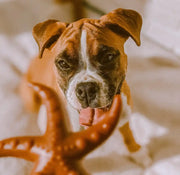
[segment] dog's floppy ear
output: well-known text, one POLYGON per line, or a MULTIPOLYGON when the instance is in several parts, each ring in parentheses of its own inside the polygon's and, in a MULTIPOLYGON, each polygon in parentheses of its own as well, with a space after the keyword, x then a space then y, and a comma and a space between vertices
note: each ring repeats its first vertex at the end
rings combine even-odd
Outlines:
POLYGON ((40 23, 34 26, 33 30, 33 34, 34 38, 36 41, 39 47, 39 57, 42 58, 43 53, 45 49, 45 48, 49 48, 53 43, 57 41, 60 36, 67 26, 68 24, 61 22, 57 20, 47 20, 47 21, 40 23))
POLYGON ((109 28, 114 32, 118 34, 123 34, 127 36, 131 36, 138 46, 140 45, 140 34, 142 23, 142 19, 140 15, 136 11, 125 9, 121 9, 119 8, 105 15, 100 18, 100 23, 105 26, 109 28))

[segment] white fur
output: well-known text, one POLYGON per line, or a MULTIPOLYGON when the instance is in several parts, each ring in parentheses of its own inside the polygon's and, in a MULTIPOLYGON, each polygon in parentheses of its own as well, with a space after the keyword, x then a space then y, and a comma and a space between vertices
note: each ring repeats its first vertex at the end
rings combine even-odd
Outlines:
POLYGON ((67 104, 67 108, 69 116, 69 119, 72 131, 75 132, 77 132, 81 130, 82 128, 82 127, 79 122, 79 112, 75 109, 69 104, 67 104))
POLYGON ((76 96, 75 90, 78 83, 85 82, 89 82, 94 81, 92 82, 97 82, 100 87, 99 97, 100 104, 102 107, 108 105, 108 101, 106 97, 106 92, 108 91, 108 87, 104 81, 102 77, 97 74, 96 69, 92 68, 94 67, 90 65, 89 61, 89 57, 87 51, 87 34, 85 30, 83 30, 82 33, 80 43, 80 56, 81 60, 83 63, 83 67, 80 71, 80 72, 75 75, 70 82, 66 93, 67 99, 72 106, 77 109, 81 109, 81 105, 78 100, 76 96))
POLYGON ((121 93, 121 95, 123 106, 120 118, 120 123, 119 121, 118 127, 121 127, 122 126, 129 121, 129 119, 132 113, 131 108, 127 103, 127 96, 126 98, 125 94, 121 93))

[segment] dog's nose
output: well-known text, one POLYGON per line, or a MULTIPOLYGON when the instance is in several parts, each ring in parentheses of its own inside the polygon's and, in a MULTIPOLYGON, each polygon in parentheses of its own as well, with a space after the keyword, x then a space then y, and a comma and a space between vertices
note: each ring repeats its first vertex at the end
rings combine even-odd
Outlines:
POLYGON ((85 82, 83 83, 79 83, 76 88, 76 95, 78 99, 82 105, 83 107, 87 107, 96 97, 98 90, 99 90, 98 85, 96 82, 85 82))

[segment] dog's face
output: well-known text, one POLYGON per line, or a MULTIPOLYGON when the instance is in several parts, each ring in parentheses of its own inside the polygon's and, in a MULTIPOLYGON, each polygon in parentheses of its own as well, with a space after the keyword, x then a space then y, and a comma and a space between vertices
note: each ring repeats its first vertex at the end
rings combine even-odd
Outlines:
POLYGON ((67 33, 63 34, 60 40, 59 40, 54 48, 55 52, 57 49, 57 55, 55 59, 55 68, 57 72, 57 76, 58 84, 64 92, 69 102, 74 108, 78 109, 90 107, 93 108, 105 107, 109 105, 112 101, 112 97, 118 92, 121 84, 124 79, 126 70, 126 62, 127 64, 126 56, 123 49, 123 45, 126 38, 115 35, 111 30, 107 29, 100 30, 95 26, 88 22, 83 24, 80 29, 77 30, 74 23, 74 27, 67 28, 67 33), (59 45, 62 49, 58 50, 59 45), (76 40, 72 40, 72 38, 76 38, 76 40), (112 40, 115 42, 108 42, 112 40))
POLYGON ((54 63, 56 72, 57 82, 59 86, 63 91, 69 103, 78 110, 84 108, 90 107, 91 108, 99 108, 106 107, 111 104, 113 96, 120 91, 121 85, 125 77, 127 66, 127 59, 124 50, 124 44, 128 37, 131 36, 139 46, 140 42, 139 38, 141 26, 141 18, 137 12, 129 10, 118 9, 104 16, 99 20, 89 19, 82 19, 76 22, 69 24, 67 24, 51 20, 45 22, 37 25, 34 29, 34 36, 39 45, 40 51, 40 57, 42 57, 44 49, 49 48, 55 53, 54 63))

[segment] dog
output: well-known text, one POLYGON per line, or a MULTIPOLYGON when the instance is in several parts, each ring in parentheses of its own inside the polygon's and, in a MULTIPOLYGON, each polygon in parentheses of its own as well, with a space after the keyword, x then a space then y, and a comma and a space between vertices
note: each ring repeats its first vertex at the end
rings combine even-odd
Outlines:
MULTIPOLYGON (((79 111, 80 115, 79 121, 81 125, 89 127, 98 121, 98 114, 110 107, 114 95, 120 93, 124 99, 123 102, 124 113, 117 127, 117 131, 123 136, 124 143, 134 159, 141 164, 148 165, 151 161, 146 148, 142 147, 136 140, 133 135, 130 125, 127 119, 123 117, 131 114, 132 103, 130 91, 129 87, 126 81, 127 61, 127 57, 124 51, 124 44, 129 37, 131 37, 139 47, 140 43, 140 34, 142 23, 142 18, 136 11, 125 9, 116 9, 98 19, 94 19, 84 18, 69 24, 54 20, 50 20, 37 24, 33 29, 33 35, 39 47, 39 54, 31 63, 28 70, 23 79, 21 87, 21 91, 26 107, 33 112, 39 110, 41 103, 36 93, 30 89, 27 85, 29 81, 43 84, 55 90, 58 94, 60 99, 64 101, 65 105, 67 100, 71 107, 79 111)), ((80 125, 77 121, 75 125, 80 125)), ((70 117, 75 118, 75 116, 70 117)))

